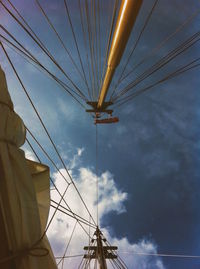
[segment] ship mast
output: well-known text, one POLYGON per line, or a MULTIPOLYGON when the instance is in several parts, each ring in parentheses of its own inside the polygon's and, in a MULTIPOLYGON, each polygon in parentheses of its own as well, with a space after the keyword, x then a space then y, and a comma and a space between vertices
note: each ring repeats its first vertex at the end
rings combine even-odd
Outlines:
POLYGON ((88 253, 84 255, 84 259, 86 259, 89 261, 88 265, 90 264, 91 260, 97 259, 99 265, 99 269, 107 269, 107 265, 106 261, 107 259, 111 260, 115 260, 118 258, 116 254, 112 252, 117 250, 117 246, 112 246, 104 245, 107 241, 106 239, 102 237, 102 234, 99 228, 98 226, 94 234, 96 237, 96 239, 91 239, 92 244, 95 240, 96 244, 95 246, 89 245, 91 246, 85 246, 84 248, 87 252, 88 253))
POLYGON ((106 72, 99 97, 98 102, 98 106, 97 104, 98 109, 102 108, 104 106, 104 102, 113 76, 118 65, 119 64, 127 43, 132 29, 136 20, 138 14, 142 3, 142 0, 122 0, 115 28, 114 34, 112 40, 112 42, 109 53, 106 72))
MULTIPOLYGON (((104 79, 101 89, 99 97, 97 102, 87 102, 88 106, 89 104, 94 109, 86 110, 88 112, 94 112, 96 115, 96 119, 95 124, 100 123, 110 123, 117 122, 119 118, 115 118, 99 120, 98 118, 101 117, 101 112, 112 115, 112 110, 108 109, 112 102, 106 102, 105 99, 114 74, 116 69, 119 64, 129 38, 131 32, 142 4, 142 0, 122 0, 119 11, 114 32, 110 49, 108 57, 106 73, 104 79)), ((96 239, 92 239, 90 243, 96 242, 96 245, 85 246, 84 249, 88 253, 84 255, 84 259, 88 260, 87 264, 90 265, 91 260, 95 260, 98 261, 99 267, 101 269, 107 269, 107 265, 106 260, 108 259, 113 261, 118 259, 117 255, 112 251, 117 250, 117 246, 104 246, 105 238, 102 238, 102 234, 98 226, 97 227, 95 233, 96 239)), ((120 262, 117 268, 125 268, 120 262)))
POLYGON ((121 0, 121 3, 118 15, 110 49, 108 57, 107 66, 106 72, 104 78, 101 88, 99 96, 97 101, 90 101, 86 103, 93 108, 91 109, 87 109, 86 112, 95 113, 96 118, 95 120, 95 124, 100 123, 112 123, 120 121, 117 117, 113 118, 109 117, 108 119, 99 120, 102 113, 106 113, 111 116, 113 111, 108 107, 114 104, 110 101, 105 101, 112 79, 116 69, 120 62, 121 58, 123 54, 131 32, 134 25, 141 6, 143 1, 144 0, 121 0))

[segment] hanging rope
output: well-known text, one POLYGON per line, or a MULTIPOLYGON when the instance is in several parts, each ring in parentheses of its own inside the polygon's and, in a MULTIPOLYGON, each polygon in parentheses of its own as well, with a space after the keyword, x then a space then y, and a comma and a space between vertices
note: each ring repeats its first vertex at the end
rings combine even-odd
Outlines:
POLYGON ((96 123, 96 203, 97 219, 97 226, 99 226, 99 212, 98 208, 99 198, 99 191, 98 176, 98 128, 96 123))

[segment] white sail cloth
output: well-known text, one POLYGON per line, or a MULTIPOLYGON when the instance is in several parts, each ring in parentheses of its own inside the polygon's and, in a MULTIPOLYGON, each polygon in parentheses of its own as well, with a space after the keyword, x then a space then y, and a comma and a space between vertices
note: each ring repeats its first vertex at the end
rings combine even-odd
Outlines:
POLYGON ((13 105, 7 89, 5 75, 0 66, 0 268, 30 269, 53 269, 57 268, 51 249, 46 236, 43 236, 47 222, 50 204, 49 168, 47 166, 25 159, 24 153, 19 147, 25 142, 25 128, 22 120, 13 110, 13 105))

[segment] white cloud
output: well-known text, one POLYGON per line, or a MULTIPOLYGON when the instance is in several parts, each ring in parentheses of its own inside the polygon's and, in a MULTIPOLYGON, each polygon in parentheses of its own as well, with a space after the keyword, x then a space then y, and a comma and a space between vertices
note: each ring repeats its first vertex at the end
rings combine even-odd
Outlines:
POLYGON ((157 252, 157 246, 151 242, 143 239, 137 243, 131 245, 127 238, 118 239, 116 238, 112 239, 112 238, 110 239, 113 245, 117 245, 118 247, 118 251, 121 258, 125 261, 129 268, 136 269, 138 268, 143 269, 163 269, 165 268, 160 258, 153 256, 143 255, 146 254, 156 254, 157 252), (134 253, 138 253, 139 255, 134 254, 134 253))
POLYGON ((24 150, 25 154, 25 157, 30 160, 35 161, 37 161, 35 155, 32 153, 33 152, 25 148, 24 150))
POLYGON ((70 162, 69 167, 70 169, 74 169, 79 163, 80 158, 84 150, 84 148, 77 148, 77 152, 76 153, 70 162))
MULTIPOLYGON (((133 252, 146 253, 157 253, 157 246, 153 243, 146 240, 142 240, 136 244, 131 244, 127 238, 112 238, 109 233, 109 227, 102 229, 104 234, 111 244, 118 246, 120 256, 125 260, 128 267, 134 269, 138 268, 143 269, 164 269, 164 266, 160 258, 157 257, 133 255, 133 252)), ((124 204, 128 195, 117 188, 113 175, 107 171, 100 175, 98 179, 99 183, 99 222, 101 223, 103 217, 110 212, 114 211, 119 214, 126 211, 124 204)), ((48 234, 55 256, 62 256, 73 229, 76 222, 73 218, 66 216, 62 212, 57 212, 55 217, 49 229, 48 234)), ((96 185, 97 175, 89 168, 81 167, 78 174, 75 178, 75 183, 95 220, 97 214, 96 205, 97 201, 96 190, 96 185)), ((73 238, 70 244, 66 255, 82 254, 84 246, 88 245, 88 237, 79 224, 77 224, 73 238)), ((88 220, 89 220, 89 216, 80 199, 75 190, 74 186, 71 183, 65 195, 65 199, 72 210, 77 214, 88 220)), ((66 183, 59 173, 54 173, 53 176, 56 185, 62 194, 66 187, 66 183)), ((73 269, 78 268, 81 258, 76 258, 66 259, 64 266, 64 269, 68 268, 73 269)), ((77 149, 77 152, 74 158, 76 160, 72 167, 76 164, 84 149, 77 149)), ((54 190, 51 194, 52 199, 59 202, 60 198, 57 192, 54 190)), ((70 180, 64 169, 59 170, 70 180)), ((89 233, 89 228, 83 224, 84 229, 89 233)), ((92 237, 95 230, 91 228, 90 232, 92 237)), ((65 203, 62 201, 61 206, 66 207, 65 203)), ((54 211, 51 208, 50 215, 51 217, 54 211)), ((73 173, 73 169, 69 171, 73 173)))

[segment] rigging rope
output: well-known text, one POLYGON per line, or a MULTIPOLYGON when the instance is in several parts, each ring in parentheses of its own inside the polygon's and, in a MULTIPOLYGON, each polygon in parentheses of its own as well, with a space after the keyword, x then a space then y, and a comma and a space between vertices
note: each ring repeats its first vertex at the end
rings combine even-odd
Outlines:
POLYGON ((64 43, 63 39, 60 36, 53 24, 50 20, 46 13, 42 7, 39 1, 40 0, 35 0, 40 10, 46 19, 48 23, 53 30, 61 44, 65 51, 69 57, 71 61, 76 69, 80 76, 86 84, 87 86, 87 81, 85 80, 83 75, 75 62, 71 54, 64 43))
POLYGON ((65 259, 64 258, 66 255, 68 249, 71 242, 76 228, 77 222, 78 221, 76 221, 71 234, 67 245, 64 252, 62 259, 59 261, 57 265, 59 265, 62 261, 62 265, 61 268, 63 269, 65 259))
MULTIPOLYGON (((89 237, 90 239, 90 235, 87 232, 85 228, 83 227, 82 223, 89 226, 90 227, 95 229, 96 227, 91 223, 87 223, 87 220, 86 220, 80 216, 76 214, 72 211, 70 207, 66 201, 64 197, 60 192, 54 182, 50 176, 50 180, 55 189, 58 193, 61 198, 68 208, 68 209, 64 207, 60 204, 60 205, 56 202, 55 202, 58 207, 52 206, 52 205, 50 206, 56 209, 55 212, 54 216, 51 217, 52 221, 57 211, 60 211, 60 207, 62 208, 62 207, 69 212, 73 214, 71 215, 63 211, 61 211, 63 213, 75 219, 79 224, 83 230, 89 237)), ((41 163, 41 161, 39 157, 31 144, 27 138, 26 139, 32 151, 35 155, 38 161, 41 163)), ((54 202, 52 199, 50 200, 54 202)), ((47 229, 46 230, 47 232, 47 229)))
POLYGON ((58 150, 49 133, 49 132, 46 127, 43 121, 40 116, 40 115, 32 101, 23 83, 16 70, 5 49, 2 43, 0 41, 0 45, 1 45, 6 56, 16 76, 22 87, 22 88, 26 95, 33 108, 35 112, 49 139, 61 162, 69 177, 80 198, 88 213, 91 217, 91 218, 95 225, 95 222, 89 210, 80 193, 67 168, 58 150))
POLYGON ((20 43, 10 32, 8 32, 6 28, 1 25, 0 24, 0 28, 14 40, 23 50, 22 50, 15 45, 10 41, 3 36, 1 34, 0 36, 4 39, 16 49, 20 51, 23 54, 31 61, 32 61, 48 74, 51 78, 55 80, 59 85, 60 86, 71 95, 73 99, 77 102, 85 109, 84 105, 70 92, 70 90, 79 97, 82 98, 79 94, 72 89, 62 81, 58 78, 52 73, 43 65, 41 63, 37 58, 20 43))
POLYGON ((95 82, 94 67, 94 63, 92 47, 91 32, 91 25, 89 17, 89 11, 88 4, 87 0, 85 0, 85 10, 86 18, 87 28, 89 44, 90 57, 91 61, 92 77, 92 97, 94 101, 95 99, 95 82))
POLYGON ((55 259, 61 259, 62 258, 66 259, 67 258, 72 258, 81 257, 85 254, 78 254, 74 255, 70 255, 63 257, 56 256, 55 259))
POLYGON ((84 27, 84 20, 83 13, 84 11, 82 9, 80 0, 79 1, 79 7, 80 15, 82 32, 83 32, 84 45, 86 56, 86 58, 88 70, 89 77, 91 90, 89 90, 89 96, 90 100, 93 100, 92 97, 91 93, 92 89, 92 80, 90 66, 89 62, 89 58, 87 48, 87 40, 86 31, 84 27))
POLYGON ((50 59, 63 74, 70 82, 77 91, 78 92, 79 92, 84 100, 87 101, 87 99, 80 89, 79 88, 73 81, 66 73, 64 70, 58 63, 52 55, 47 48, 40 44, 42 43, 38 41, 34 36, 17 18, 3 3, 1 0, 0 3, 4 8, 11 16, 22 28, 31 38, 39 47, 50 59))
POLYGON ((200 58, 198 58, 192 61, 188 64, 184 66, 169 74, 162 79, 146 87, 141 89, 126 97, 122 100, 118 101, 119 104, 115 106, 115 108, 120 106, 136 97, 137 96, 156 86, 161 83, 173 78, 183 73, 200 66, 200 63, 192 66, 189 66, 196 62, 200 60, 200 58))
POLYGON ((141 61, 134 66, 132 70, 128 73, 121 79, 120 83, 124 80, 130 75, 141 65, 147 60, 151 58, 154 55, 170 40, 179 32, 185 27, 196 17, 200 14, 200 9, 198 9, 190 16, 180 25, 176 28, 174 32, 173 32, 163 40, 155 47, 148 53, 144 56, 141 61))
MULTIPOLYGON (((30 135, 34 140, 43 152, 45 155, 53 165, 57 171, 65 181, 69 186, 71 184, 63 174, 55 163, 46 151, 35 137, 31 131, 30 131, 28 127, 26 127, 26 129, 30 135)), ((28 140, 27 138, 27 142, 30 143, 28 140)))
POLYGON ((126 251, 122 251, 124 252, 120 252, 122 253, 134 255, 143 256, 148 256, 163 257, 178 258, 183 258, 196 259, 200 259, 200 256, 198 255, 192 255, 176 254, 172 254, 156 253, 146 253, 142 252, 126 251))
POLYGON ((76 48, 78 55, 82 70, 84 77, 84 81, 87 87, 89 96, 90 96, 90 92, 86 77, 85 71, 83 65, 83 63, 81 57, 80 51, 78 45, 78 44, 75 33, 72 22, 66 0, 64 0, 64 3, 67 15, 70 25, 72 33, 76 48))
POLYGON ((135 79, 135 80, 127 85, 124 89, 119 92, 117 96, 113 99, 115 101, 125 94, 134 87, 140 83, 154 73, 167 64, 175 58, 184 52, 197 42, 200 40, 200 31, 198 31, 198 32, 194 34, 184 42, 173 50, 171 51, 152 66, 135 79))
POLYGON ((104 57, 104 61, 103 68, 101 75, 101 79, 100 88, 98 94, 100 94, 100 91, 103 83, 103 79, 105 75, 106 67, 106 65, 108 58, 109 49, 111 44, 111 40, 113 32, 114 27, 114 23, 116 19, 118 3, 118 0, 115 0, 115 3, 113 11, 111 20, 111 24, 110 29, 108 33, 109 33, 106 49, 106 53, 104 57))
MULTIPOLYGON (((73 216, 69 215, 70 216, 74 218, 78 221, 80 221, 84 224, 94 229, 96 229, 96 226, 90 222, 89 224, 88 220, 85 219, 79 215, 75 213, 70 209, 67 208, 62 205, 59 205, 59 207, 62 211, 64 213, 65 211, 63 210, 65 210, 69 212, 73 214, 73 216)), ((51 204, 52 207, 55 207, 55 205, 58 205, 58 202, 54 201, 56 200, 51 199, 50 201, 55 204, 51 204)), ((67 206, 69 207, 68 203, 67 206)), ((67 216, 68 214, 66 211, 67 216)))

